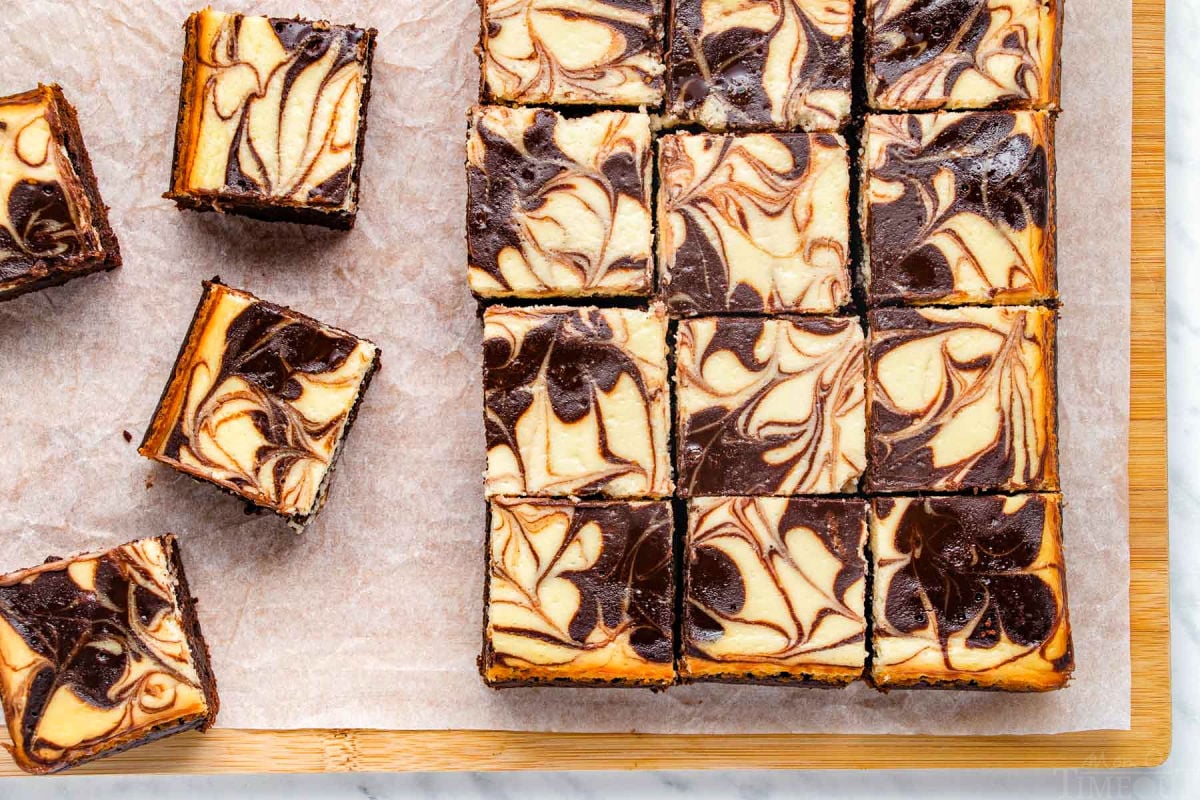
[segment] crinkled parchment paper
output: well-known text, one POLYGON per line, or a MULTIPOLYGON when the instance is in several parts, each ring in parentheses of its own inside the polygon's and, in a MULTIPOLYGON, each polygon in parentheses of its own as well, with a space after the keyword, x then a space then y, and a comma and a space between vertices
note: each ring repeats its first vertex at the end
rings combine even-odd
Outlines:
POLYGON ((221 726, 265 728, 324 726, 698 732, 1040 732, 1129 727, 1126 437, 1129 315, 1130 7, 1128 0, 1067 2, 1063 114, 1058 129, 1060 277, 1065 306, 1060 339, 1061 432, 1069 587, 1078 667, 1070 689, 1041 697, 957 692, 876 693, 861 685, 838 691, 708 685, 673 689, 660 696, 637 690, 488 690, 475 673, 480 637, 483 526, 480 331, 466 286, 463 234, 465 113, 475 93, 477 10, 474 0, 278 1, 252 4, 261 13, 350 21, 379 28, 358 227, 348 236, 310 228, 180 212, 161 197, 169 176, 185 18, 191 2, 102 0, 88 4, 34 0, 6 5, 0 22, 0 95, 57 80, 76 107, 124 255, 122 270, 0 304, 0 571, 168 530, 179 534, 222 692, 221 726), (297 537, 272 516, 247 516, 237 500, 139 458, 135 452, 199 297, 201 279, 214 276, 379 342, 385 365, 366 397, 325 510, 306 534, 297 537))

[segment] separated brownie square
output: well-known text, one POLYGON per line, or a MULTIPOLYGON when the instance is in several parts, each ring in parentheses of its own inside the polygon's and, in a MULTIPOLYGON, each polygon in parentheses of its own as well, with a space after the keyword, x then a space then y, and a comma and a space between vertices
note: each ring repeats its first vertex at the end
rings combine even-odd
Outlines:
POLYGON ((544 684, 665 687, 674 680, 674 593, 671 507, 668 502, 566 500, 495 498, 490 502, 489 567, 486 595, 485 643, 479 667, 486 683, 496 687, 544 684))
POLYGON ((484 100, 518 104, 559 104, 608 106, 633 106, 658 105, 663 95, 662 25, 664 0, 479 0, 482 14, 480 49, 484 100))
POLYGON ((50 560, 41 565, 0 577, 0 694, 12 744, 9 749, 19 767, 31 773, 52 773, 190 729, 207 730, 215 721, 220 701, 175 538, 166 535, 134 541, 109 550, 50 560))
POLYGON ((193 13, 187 21, 180 102, 171 186, 165 196, 182 208, 233 213, 263 219, 315 224, 337 229, 351 229, 356 217, 375 31, 325 22, 230 14, 206 9, 193 13))
POLYGON ((869 314, 868 427, 871 457, 866 484, 870 492, 956 492, 966 490, 1037 491, 1058 489, 1055 363, 1055 312, 1043 307, 1019 307, 894 309, 875 310, 869 314))
POLYGON ((785 133, 726 136, 703 134, 674 134, 660 139, 658 216, 661 293, 673 313, 683 315, 728 312, 834 312, 850 300, 849 249, 849 160, 845 141, 836 134, 785 133))
POLYGON ((484 312, 484 386, 487 463, 485 486, 486 495, 566 496, 599 494, 617 498, 668 497, 673 489, 668 448, 669 422, 667 374, 666 313, 661 304, 653 304, 648 311, 618 308, 511 308, 493 305, 484 312))
POLYGON ((855 492, 866 463, 864 335, 858 317, 764 318, 714 317, 680 321, 676 341, 676 436, 679 496, 835 494, 855 492))
POLYGON ((866 565, 863 551, 867 534, 867 502, 861 499, 833 498, 693 498, 688 505, 689 524, 684 562, 685 580, 680 671, 683 681, 843 685, 861 677, 866 659, 865 585, 866 565))
POLYGON ((198 479, 209 481, 289 520, 299 531, 322 507, 336 461, 363 396, 379 363, 379 350, 373 343, 215 281, 205 282, 202 297, 166 387, 138 452, 198 479))
POLYGON ((76 113, 58 85, 40 86, 36 89, 0 99, 0 302, 87 274, 120 266, 121 257, 78 125, 76 113))
POLYGON ((1022 304, 1056 299, 1053 116, 1042 111, 991 111, 868 116, 864 136, 863 239, 866 252, 866 291, 871 304, 1022 304))
POLYGON ((872 501, 870 541, 874 564, 873 605, 872 681, 880 688, 923 686, 1030 691, 1052 690, 1066 685, 1074 665, 1068 616, 1061 536, 1061 497, 1056 494, 1024 494, 1011 496, 949 496, 877 498, 872 501))
POLYGON ((669 26, 667 65, 667 114, 683 122, 698 123, 711 130, 839 130, 849 118, 851 102, 853 0, 674 0, 669 26))
POLYGON ((881 110, 904 110, 1010 108, 1056 108, 1058 104, 1062 0, 866 0, 866 72, 869 107, 881 110))
POLYGON ((470 288, 477 296, 530 298, 629 295, 648 295, 652 289, 651 142, 650 119, 646 114, 606 111, 569 119, 545 109, 490 106, 473 110, 467 148, 468 190, 467 219, 470 288))

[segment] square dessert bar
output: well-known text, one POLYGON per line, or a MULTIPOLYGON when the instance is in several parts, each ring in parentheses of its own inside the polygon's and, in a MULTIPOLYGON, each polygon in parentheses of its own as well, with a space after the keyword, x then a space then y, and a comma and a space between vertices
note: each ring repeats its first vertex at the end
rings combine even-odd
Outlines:
POLYGON ((662 294, 672 312, 681 315, 728 312, 834 312, 850 300, 849 249, 849 161, 846 143, 838 134, 763 133, 734 136, 685 133, 665 136, 660 140, 658 218, 660 241, 658 256, 662 294))
POLYGON ((650 119, 646 114, 605 111, 581 118, 565 118, 551 110, 491 106, 473 109, 467 147, 468 192, 467 219, 470 288, 479 297, 574 297, 608 295, 649 295, 652 286, 651 143, 650 119))
POLYGON ((866 659, 865 585, 866 564, 863 552, 867 534, 867 502, 861 499, 831 498, 736 497, 691 499, 688 508, 689 524, 684 562, 685 580, 680 671, 683 681, 843 685, 861 677, 866 659))
POLYGON ((668 497, 673 489, 668 449, 669 415, 666 312, 661 304, 652 304, 648 311, 618 308, 490 307, 484 313, 484 388, 487 455, 486 495, 557 496, 600 494, 618 498, 668 497))
POLYGON ((1057 108, 1059 94, 1062 0, 866 0, 866 76, 869 107, 881 110, 974 109, 991 108, 1057 108))
POLYGON ((544 684, 665 687, 674 680, 674 591, 671 506, 665 501, 590 501, 496 498, 490 502, 489 560, 484 651, 479 663, 485 683, 496 687, 544 684))
POLYGON ((664 0, 479 0, 482 14, 480 53, 482 64, 482 93, 484 100, 518 104, 563 104, 609 106, 640 106, 660 104, 663 94, 662 28, 664 0))
POLYGON ((215 721, 220 701, 175 538, 167 535, 135 541, 109 550, 60 559, 0 577, 0 693, 12 746, 7 746, 19 767, 33 774, 51 773, 190 729, 207 730, 215 721))
POLYGON ((986 111, 868 116, 864 135, 863 238, 866 254, 866 292, 870 304, 1023 304, 1056 299, 1053 116, 1043 111, 986 111))
POLYGON ((50 85, 0 99, 0 301, 68 281, 75 277, 120 266, 121 258, 74 111, 57 85, 50 85))
POLYGON ((379 349, 372 343, 298 313, 213 281, 205 282, 202 297, 166 387, 139 450, 142 455, 219 486, 284 517, 300 530, 322 507, 336 461, 364 393, 379 364, 379 349))
POLYGON ((849 118, 851 102, 853 0, 674 0, 669 24, 667 66, 667 109, 669 116, 713 130, 839 130, 849 118))
POLYGON ((324 22, 228 14, 207 9, 193 13, 187 20, 179 114, 170 190, 164 196, 182 208, 233 213, 263 219, 315 224, 337 229, 352 228, 357 210, 375 31, 324 22))
POLYGON ((676 436, 679 495, 686 498, 707 495, 778 495, 854 493, 866 463, 864 334, 858 317, 773 318, 714 317, 682 320, 678 325, 676 346, 677 416, 676 436))
POLYGON ((1060 688, 1070 679, 1073 661, 1061 536, 1061 497, 1056 494, 1023 494, 1010 496, 946 496, 878 498, 872 500, 870 540, 873 559, 873 630, 871 679, 878 688, 921 686, 994 689, 1013 691, 1043 691, 1060 688))
POLYGON ((1044 307, 886 309, 869 312, 868 422, 870 461, 866 484, 868 491, 894 493, 918 491, 955 492, 966 490, 1035 491, 1058 489, 1055 360, 1055 312, 1044 307))

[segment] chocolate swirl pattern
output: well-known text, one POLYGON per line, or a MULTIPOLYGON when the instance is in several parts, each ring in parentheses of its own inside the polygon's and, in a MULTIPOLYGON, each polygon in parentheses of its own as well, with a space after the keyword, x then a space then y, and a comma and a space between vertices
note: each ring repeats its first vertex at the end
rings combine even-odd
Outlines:
POLYGON ((865 136, 866 171, 864 237, 869 253, 868 297, 872 303, 1027 303, 1056 297, 1053 177, 1052 118, 1045 112, 999 111, 869 116, 865 136))
POLYGON ((283 206, 318 206, 330 211, 353 211, 357 206, 356 163, 359 153, 360 115, 373 32, 319 22, 227 14, 207 9, 193 14, 188 23, 188 51, 174 173, 169 198, 210 197, 213 202, 264 201, 283 206))
POLYGON ((1058 101, 1059 80, 1060 0, 867 0, 867 78, 870 107, 893 110, 976 109, 995 107, 1055 108, 1058 101))
POLYGON ((772 319, 727 317, 684 320, 679 324, 676 357, 679 490, 680 496, 829 494, 855 491, 865 465, 864 336, 857 317, 772 319))
POLYGON ((845 142, 835 134, 796 134, 725 136, 677 134, 660 139, 659 260, 663 296, 674 313, 786 311, 833 312, 849 301, 849 161, 845 142))
POLYGON ((690 501, 681 672, 685 679, 702 680, 847 683, 861 676, 866 659, 864 602, 866 566, 863 553, 867 532, 866 501, 853 499, 741 498, 701 498, 690 501))
POLYGON ((37 773, 52 772, 113 751, 179 731, 210 726, 216 717, 218 703, 203 644, 182 575, 173 536, 136 541, 103 553, 86 554, 0 577, 0 689, 15 759, 24 770, 37 773))
POLYGON ((1056 490, 1058 484, 1055 415, 1054 312, 1046 308, 1010 307, 1003 308, 891 309, 870 312, 868 411, 871 447, 867 486, 873 492, 995 490, 1056 490))
POLYGON ((875 563, 873 608, 874 630, 872 678, 880 687, 950 684, 1035 692, 1065 686, 1073 665, 1061 542, 1061 498, 1057 495, 1035 495, 878 498, 872 501, 871 547, 875 563))
POLYGON ((650 121, 647 115, 610 111, 568 120, 549 110, 492 106, 474 110, 468 142, 468 215, 469 284, 476 295, 490 297, 540 297, 632 294, 649 294, 652 238, 650 204, 650 121))
POLYGON ((674 596, 671 511, 668 502, 589 502, 500 498, 492 500, 486 641, 481 667, 485 680, 492 685, 547 683, 666 685, 674 680, 673 643, 674 596))
POLYGON ((482 0, 482 67, 486 98, 521 104, 577 104, 632 106, 660 104, 663 96, 661 43, 663 0, 482 0))
POLYGON ((208 480, 302 524, 320 508, 330 471, 357 403, 378 363, 378 349, 371 343, 217 283, 208 283, 186 345, 139 452, 195 476, 208 480))
POLYGON ((698 122, 710 130, 795 129, 837 131, 850 116, 852 59, 851 38, 854 3, 850 0, 676 0, 672 6, 667 81, 668 112, 683 121, 698 122))

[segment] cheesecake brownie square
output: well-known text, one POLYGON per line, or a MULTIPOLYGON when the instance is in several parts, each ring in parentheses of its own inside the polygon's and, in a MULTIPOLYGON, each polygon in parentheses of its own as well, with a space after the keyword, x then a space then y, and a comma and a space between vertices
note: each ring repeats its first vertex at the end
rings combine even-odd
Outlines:
POLYGON ((545 499, 494 498, 490 504, 485 639, 480 666, 485 683, 497 687, 545 684, 665 687, 674 681, 674 589, 671 504, 664 501, 585 501, 545 499))
POLYGON ((215 721, 220 701, 175 538, 165 535, 64 559, 53 558, 40 565, 0 577, 0 695, 12 745, 5 745, 20 768, 35 774, 55 772, 186 730, 207 730, 215 721))
POLYGON ((233 213, 262 219, 314 224, 336 229, 351 229, 357 212, 375 30, 325 22, 224 13, 207 8, 192 14, 187 21, 180 100, 171 184, 165 196, 182 208, 233 213))
POLYGON ((679 495, 685 497, 712 495, 778 495, 854 493, 866 462, 864 334, 858 317, 765 318, 713 317, 681 320, 676 338, 676 436, 679 495))
POLYGON ((862 676, 866 659, 866 627, 865 613, 867 501, 847 498, 693 498, 688 505, 688 532, 684 561, 685 598, 683 603, 681 677, 683 681, 844 685, 862 676))
POLYGON ((762 133, 733 136, 682 133, 662 137, 659 144, 658 257, 662 295, 673 314, 784 312, 828 313, 838 310, 850 300, 849 247, 849 161, 846 143, 838 134, 762 133))
POLYGON ((863 233, 867 298, 871 304, 1024 304, 1056 300, 1053 116, 1043 111, 987 111, 868 116, 864 137, 863 233))
POLYGON ((1055 360, 1055 311, 1046 308, 1013 306, 874 310, 869 315, 868 371, 869 491, 879 493, 980 491, 1053 491, 1058 489, 1055 360))
POLYGON ((284 516, 295 529, 302 529, 322 507, 336 461, 369 382, 379 365, 379 350, 373 343, 215 281, 204 282, 202 297, 168 382, 138 452, 144 456, 239 495, 254 505, 284 516))
POLYGON ((866 76, 869 107, 880 110, 978 109, 991 108, 1056 108, 1059 100, 1062 0, 866 0, 866 76))
POLYGON ((668 34, 667 77, 667 115, 686 123, 698 123, 710 130, 839 130, 849 118, 851 102, 853 0, 676 0, 672 3, 668 34))
POLYGON ((873 498, 869 538, 873 562, 873 623, 871 680, 880 688, 921 686, 1029 691, 1057 690, 1068 682, 1073 664, 1061 535, 1061 497, 1056 494, 1022 494, 1010 496, 946 496, 873 498))
POLYGON ((658 498, 670 496, 673 488, 668 450, 669 416, 666 313, 661 304, 652 304, 648 311, 621 308, 491 307, 484 312, 484 388, 487 455, 486 495, 544 496, 601 495, 617 498, 658 498))
POLYGON ((480 53, 482 64, 482 94, 485 101, 527 105, 548 104, 608 106, 643 106, 660 104, 663 94, 662 28, 665 0, 479 0, 482 14, 480 53))
POLYGON ((547 109, 488 106, 473 110, 467 146, 468 200, 467 208, 468 282, 475 296, 535 298, 632 295, 648 295, 652 289, 651 140, 650 118, 646 114, 606 111, 569 119, 547 109))
POLYGON ((0 99, 0 302, 100 270, 110 270, 121 265, 121 257, 78 124, 76 113, 58 85, 40 86, 36 89, 0 99))

